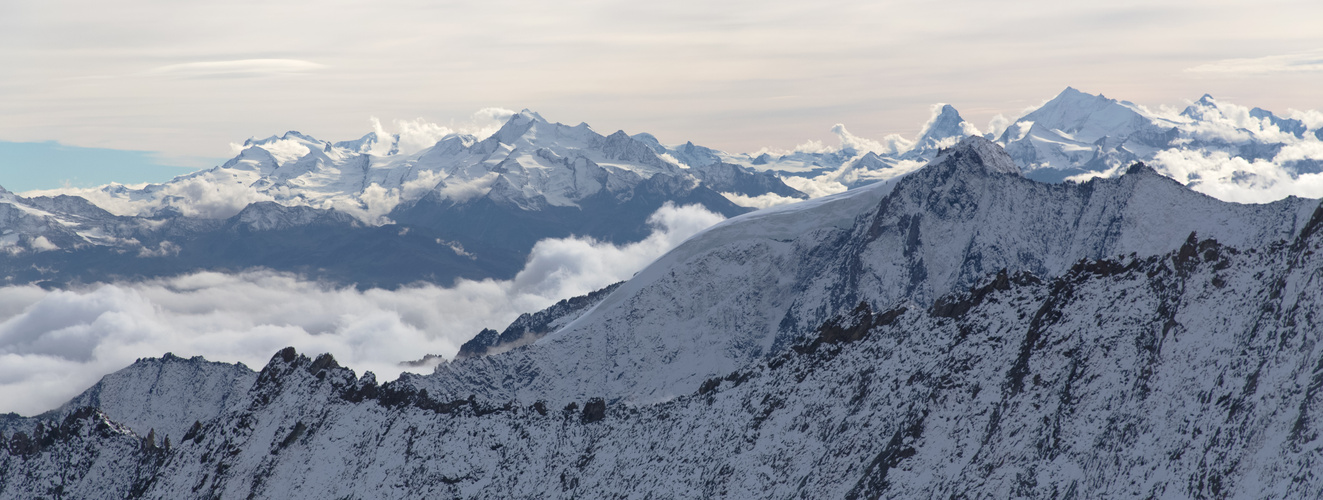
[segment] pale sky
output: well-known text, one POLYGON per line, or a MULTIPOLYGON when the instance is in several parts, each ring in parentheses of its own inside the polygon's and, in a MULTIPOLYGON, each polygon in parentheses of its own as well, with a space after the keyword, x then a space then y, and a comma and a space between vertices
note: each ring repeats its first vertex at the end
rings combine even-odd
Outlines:
POLYGON ((1303 1, 899 1, 480 1, 383 0, 377 1, 4 0, 0 12, 0 141, 56 141, 66 145, 160 152, 176 164, 231 156, 230 143, 295 129, 328 140, 352 139, 372 130, 368 120, 422 119, 443 124, 464 120, 482 107, 529 108, 556 122, 587 122, 599 131, 651 132, 665 143, 693 142, 734 152, 790 148, 811 138, 834 144, 830 127, 843 122, 854 135, 876 138, 895 132, 913 138, 935 102, 949 102, 980 128, 997 112, 1013 117, 1069 86, 1147 105, 1182 105, 1208 92, 1223 100, 1283 112, 1287 109, 1323 109, 1323 1, 1303 1))

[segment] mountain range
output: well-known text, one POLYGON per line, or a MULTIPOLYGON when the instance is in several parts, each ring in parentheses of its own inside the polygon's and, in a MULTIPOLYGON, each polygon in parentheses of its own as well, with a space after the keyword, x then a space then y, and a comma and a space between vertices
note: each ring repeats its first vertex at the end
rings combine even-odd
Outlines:
POLYGON ((843 143, 837 148, 810 148, 782 153, 731 154, 691 143, 669 147, 648 133, 601 135, 585 124, 572 126, 551 122, 528 110, 516 113, 488 138, 453 133, 418 151, 401 151, 401 137, 374 132, 352 141, 328 142, 296 132, 245 141, 241 152, 223 165, 158 184, 102 187, 25 196, 0 191, 0 246, 9 254, 0 267, 8 283, 63 287, 71 284, 160 277, 201 270, 234 271, 265 267, 344 285, 393 287, 419 281, 448 285, 456 279, 510 279, 521 269, 536 241, 574 235, 619 244, 640 241, 652 231, 645 220, 663 204, 698 205, 729 218, 762 207, 864 186, 912 172, 964 137, 983 136, 1002 146, 1027 178, 1050 182, 1117 176, 1137 160, 1201 192, 1232 201, 1269 201, 1293 194, 1310 196, 1309 181, 1323 169, 1323 124, 1218 101, 1207 95, 1181 110, 1149 108, 1069 89, 1000 129, 982 133, 949 105, 939 105, 914 141, 892 135, 881 142, 862 140, 837 127, 843 143))
MULTIPOLYGON (((1055 115, 1046 104, 1027 132, 1004 147, 978 135, 941 145, 924 167, 840 193, 735 216, 689 239, 624 283, 521 318, 503 333, 482 332, 463 358, 441 364, 431 375, 406 375, 388 383, 341 366, 327 353, 312 358, 284 348, 261 369, 173 356, 141 359, 48 415, 0 418, 0 497, 155 498, 679 497, 986 498, 1311 498, 1323 495, 1320 465, 1323 353, 1315 320, 1323 309, 1323 204, 1296 196, 1253 206, 1212 199, 1140 162, 1082 182, 1044 182, 1014 149, 1055 115)), ((1084 139, 1104 128, 1049 129, 1084 139)), ((1126 139, 1110 151, 1140 154, 1126 139)))
POLYGON ((658 155, 647 142, 618 132, 604 137, 585 125, 571 126, 548 122, 532 111, 514 114, 494 135, 483 139, 454 134, 415 154, 373 153, 380 139, 375 132, 355 141, 329 143, 295 132, 246 142, 240 155, 218 167, 139 188, 111 185, 84 194, 116 214, 81 197, 67 195, 24 197, 2 192, 8 256, 2 266, 10 282, 60 284, 173 275, 198 270, 238 271, 255 267, 294 272, 316 279, 362 286, 394 286, 420 281, 450 285, 455 279, 513 278, 538 240, 578 235, 615 243, 640 241, 651 232, 646 219, 665 203, 697 205, 729 217, 752 210, 732 203, 720 193, 807 198, 772 175, 724 163, 691 167, 658 155))

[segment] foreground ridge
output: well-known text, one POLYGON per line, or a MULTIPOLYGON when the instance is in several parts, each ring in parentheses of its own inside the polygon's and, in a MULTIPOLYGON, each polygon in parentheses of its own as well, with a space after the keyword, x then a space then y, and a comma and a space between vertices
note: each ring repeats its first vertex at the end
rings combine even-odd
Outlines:
POLYGON ((246 405, 193 426, 183 437, 147 439, 115 423, 93 408, 75 411, 60 424, 13 435, 0 455, 4 497, 117 491, 112 496, 166 498, 184 495, 393 498, 433 495, 473 497, 546 496, 641 497, 664 490, 680 496, 822 496, 851 498, 970 495, 1051 498, 1069 494, 1103 497, 1161 496, 1308 497, 1323 493, 1323 481, 1306 472, 1317 468, 1319 349, 1315 332, 1298 327, 1323 304, 1316 290, 1320 236, 1265 250, 1240 250, 1192 235, 1179 251, 1146 259, 1080 261, 1058 279, 999 273, 971 290, 945 297, 928 310, 875 311, 863 303, 782 355, 707 381, 698 390, 663 403, 625 406, 594 398, 559 407, 431 397, 424 391, 357 377, 325 355, 313 360, 284 349, 264 368, 245 397, 246 405), (1275 268, 1274 279, 1258 280, 1255 273, 1275 268))

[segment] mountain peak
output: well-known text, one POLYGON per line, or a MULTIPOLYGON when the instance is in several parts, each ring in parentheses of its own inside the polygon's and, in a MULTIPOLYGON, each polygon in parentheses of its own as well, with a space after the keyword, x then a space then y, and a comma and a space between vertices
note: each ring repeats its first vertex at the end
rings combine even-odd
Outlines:
POLYGON ((537 124, 544 124, 549 123, 537 113, 526 108, 511 116, 506 122, 491 138, 505 144, 512 144, 520 137, 524 135, 537 124))
POLYGON ((1046 108, 1055 104, 1059 106, 1064 104, 1083 103, 1093 101, 1100 101, 1107 102, 1111 100, 1100 94, 1096 95, 1081 91, 1069 86, 1061 92, 1042 107, 1046 108))
POLYGON ((540 114, 527 108, 525 108, 510 117, 509 122, 520 123, 538 122, 547 123, 547 120, 540 116, 540 114))
POLYGON ((324 142, 311 136, 302 133, 298 131, 290 130, 281 136, 281 139, 286 140, 295 139, 315 143, 321 143, 324 142))
POLYGON ((356 153, 364 153, 370 151, 376 143, 380 141, 381 137, 375 132, 369 132, 358 139, 346 141, 341 141, 333 143, 333 147, 347 149, 356 153))
POLYGON ((951 104, 940 104, 933 107, 933 114, 929 121, 925 124, 921 133, 917 140, 913 149, 919 151, 940 149, 968 135, 966 122, 951 104))
POLYGON ((1095 96, 1079 90, 1073 87, 1068 86, 1055 96, 1051 101, 1066 101, 1077 100, 1081 98, 1090 98, 1095 96))
POLYGON ((1216 99, 1210 94, 1205 93, 1201 98, 1185 108, 1181 113, 1182 116, 1198 120, 1206 119, 1210 113, 1214 116, 1222 112, 1216 99))
POLYGON ((932 165, 953 164, 961 168, 972 168, 987 172, 1021 175, 1020 169, 1006 151, 993 142, 983 137, 974 135, 966 137, 952 147, 944 150, 932 161, 932 165))

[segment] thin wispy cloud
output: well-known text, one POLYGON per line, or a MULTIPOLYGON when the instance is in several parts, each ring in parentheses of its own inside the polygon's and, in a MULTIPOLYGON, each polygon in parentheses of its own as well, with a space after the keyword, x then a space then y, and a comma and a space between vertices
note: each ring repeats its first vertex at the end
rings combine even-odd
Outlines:
POLYGON ((1323 49, 1308 52, 1283 55, 1277 55, 1254 58, 1226 59, 1188 68, 1186 72, 1209 74, 1239 76, 1257 76, 1290 73, 1323 72, 1323 49))
POLYGON ((275 76, 297 74, 324 69, 325 65, 309 61, 293 59, 245 59, 239 60, 194 62, 162 66, 149 70, 146 74, 152 76, 183 78, 234 78, 275 76))

